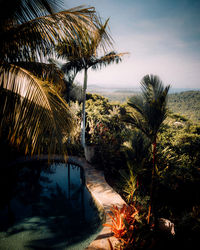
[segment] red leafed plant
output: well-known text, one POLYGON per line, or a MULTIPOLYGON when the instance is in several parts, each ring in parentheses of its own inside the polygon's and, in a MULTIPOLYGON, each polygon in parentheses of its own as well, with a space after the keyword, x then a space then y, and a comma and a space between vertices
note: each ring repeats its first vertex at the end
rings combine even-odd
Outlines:
POLYGON ((134 205, 126 205, 124 204, 122 208, 118 208, 118 207, 113 205, 111 209, 112 214, 108 214, 112 220, 112 224, 104 224, 104 226, 110 227, 112 232, 113 232, 115 237, 120 241, 122 249, 126 248, 133 244, 134 240, 134 232, 138 225, 136 215, 137 215, 139 211, 137 209, 134 205))

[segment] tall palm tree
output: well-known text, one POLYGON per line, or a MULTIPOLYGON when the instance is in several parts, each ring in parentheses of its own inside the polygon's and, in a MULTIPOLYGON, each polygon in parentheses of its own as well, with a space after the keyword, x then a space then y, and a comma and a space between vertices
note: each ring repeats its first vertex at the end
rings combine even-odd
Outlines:
POLYGON ((113 51, 106 53, 107 49, 104 42, 102 47, 102 40, 107 39, 107 45, 109 48, 112 44, 112 41, 106 31, 109 19, 105 23, 101 25, 95 33, 93 37, 86 42, 81 48, 81 53, 77 54, 77 56, 70 56, 65 52, 69 49, 67 45, 62 43, 57 46, 58 57, 68 61, 63 65, 62 70, 67 73, 72 75, 72 81, 76 77, 77 73, 84 70, 83 96, 82 117, 82 128, 81 141, 84 148, 85 146, 85 112, 86 92, 87 88, 88 70, 90 68, 94 70, 101 69, 104 65, 105 67, 113 63, 118 63, 122 60, 122 56, 128 53, 117 53, 113 51))
POLYGON ((141 82, 142 90, 142 95, 137 97, 133 97, 129 100, 128 104, 132 109, 133 107, 133 111, 124 118, 129 123, 133 125, 144 133, 150 140, 152 144, 153 161, 152 172, 152 180, 150 194, 150 202, 148 214, 148 223, 149 223, 151 212, 152 214, 153 195, 156 158, 157 135, 160 129, 163 122, 167 116, 167 97, 170 86, 169 85, 165 87, 159 77, 154 75, 147 75, 143 77, 141 82))
POLYGON ((73 127, 73 119, 67 105, 57 93, 52 83, 56 81, 63 81, 63 74, 56 68, 51 65, 46 64, 46 57, 53 53, 54 48, 58 42, 64 42, 69 46, 67 51, 72 56, 81 52, 81 46, 86 43, 99 27, 100 21, 95 12, 94 8, 87 8, 79 7, 64 11, 60 11, 59 0, 1 0, 0 18, 0 137, 10 143, 22 148, 27 153, 32 154, 44 150, 43 145, 47 145, 49 152, 55 152, 55 148, 60 150, 64 138, 69 134, 73 127))
POLYGON ((65 84, 59 84, 59 89, 61 93, 61 94, 68 104, 69 105, 70 105, 70 101, 77 101, 81 102, 82 98, 82 90, 81 86, 80 86, 74 82, 74 80, 77 74, 81 69, 76 68, 76 69, 71 66, 69 68, 69 65, 65 63, 63 63, 55 59, 51 58, 48 60, 51 65, 54 65, 54 67, 58 67, 64 74, 64 79, 63 83, 65 84))

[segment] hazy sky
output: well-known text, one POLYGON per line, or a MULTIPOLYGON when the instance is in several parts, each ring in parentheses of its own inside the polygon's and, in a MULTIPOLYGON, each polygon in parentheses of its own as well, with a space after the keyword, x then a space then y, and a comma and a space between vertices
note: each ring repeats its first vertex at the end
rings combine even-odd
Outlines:
MULTIPOLYGON (((200 0, 64 0, 66 9, 81 5, 93 6, 99 14, 104 20, 110 18, 109 23, 110 31, 114 41, 114 49, 118 52, 130 52, 130 56, 125 56, 121 64, 109 66, 99 71, 90 71, 88 77, 88 84, 96 84, 109 87, 115 85, 125 87, 138 87, 142 77, 147 74, 157 74, 165 84, 170 84, 175 88, 200 88, 200 0)), ((82 82, 82 74, 76 79, 82 82)))

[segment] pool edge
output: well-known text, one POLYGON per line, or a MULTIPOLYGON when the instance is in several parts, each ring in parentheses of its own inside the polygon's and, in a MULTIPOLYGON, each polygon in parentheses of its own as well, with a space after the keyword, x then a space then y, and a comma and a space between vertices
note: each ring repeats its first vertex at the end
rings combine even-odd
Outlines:
MULTIPOLYGON (((113 190, 114 189, 110 186, 109 186, 104 177, 103 171, 96 169, 83 158, 71 156, 69 160, 83 167, 84 171, 85 171, 86 185, 92 196, 94 200, 98 205, 98 209, 99 209, 104 213, 105 219, 105 223, 110 224, 111 224, 111 220, 109 216, 108 217, 108 213, 110 213, 110 208, 114 205, 119 206, 117 207, 122 207, 125 202, 117 192, 113 190)), ((113 248, 113 250, 116 243, 117 245, 118 241, 112 234, 110 228, 104 226, 94 241, 92 241, 88 247, 87 246, 86 250, 96 250, 94 249, 106 250, 111 249, 110 244, 111 243, 113 248)))
MULTIPOLYGON (((86 186, 90 193, 103 219, 104 223, 111 224, 111 219, 108 215, 110 212, 110 208, 114 205, 119 206, 117 207, 122 207, 125 202, 117 192, 113 190, 112 186, 109 186, 104 177, 104 173, 100 170, 95 168, 90 164, 83 158, 74 156, 68 156, 68 162, 73 164, 73 163, 78 165, 84 169, 86 186)), ((110 228, 104 226, 95 239, 84 250, 107 250, 112 249, 110 243, 112 244, 113 250, 118 241, 112 234, 110 228)), ((14 165, 12 164, 20 163, 32 160, 50 160, 48 159, 55 160, 64 161, 64 157, 57 155, 53 155, 49 157, 48 155, 41 155, 39 156, 25 157, 21 157, 17 159, 8 165, 9 166, 14 165)))

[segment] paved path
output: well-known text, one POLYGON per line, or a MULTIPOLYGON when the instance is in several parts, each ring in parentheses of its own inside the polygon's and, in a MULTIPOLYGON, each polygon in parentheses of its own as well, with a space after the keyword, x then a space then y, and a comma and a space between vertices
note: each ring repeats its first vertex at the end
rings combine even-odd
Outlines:
MULTIPOLYGON (((105 220, 104 224, 105 223, 111 224, 111 220, 107 213, 109 213, 112 206, 113 205, 117 205, 118 207, 122 207, 125 203, 121 196, 117 193, 109 186, 105 180, 104 175, 102 171, 96 169, 86 162, 86 160, 82 158, 74 157, 69 157, 70 161, 76 163, 84 168, 86 180, 86 185, 92 196, 99 210, 105 214, 105 220)), ((104 227, 101 231, 97 237, 86 249, 89 250, 93 250, 97 249, 102 250, 107 250, 111 249, 109 245, 108 239, 110 240, 113 246, 117 243, 117 239, 116 238, 112 236, 110 228, 106 227, 104 227)))

